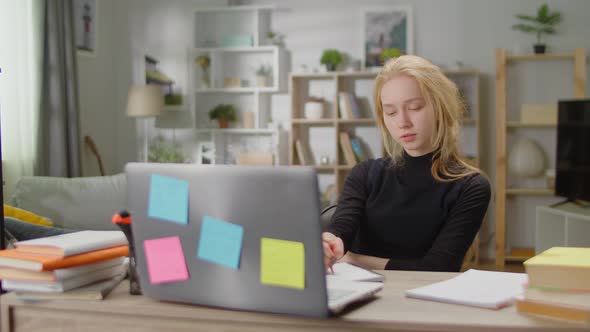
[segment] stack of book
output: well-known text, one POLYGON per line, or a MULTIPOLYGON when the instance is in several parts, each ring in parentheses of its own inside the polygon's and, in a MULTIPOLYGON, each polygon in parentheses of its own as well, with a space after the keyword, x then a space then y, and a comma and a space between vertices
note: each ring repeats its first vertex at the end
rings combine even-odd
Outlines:
POLYGON ((125 275, 127 270, 128 243, 124 234, 120 231, 83 231, 32 240, 17 242, 15 249, 0 250, 0 277, 3 289, 7 291, 15 291, 31 298, 36 297, 29 294, 36 293, 54 294, 77 290, 82 287, 101 282, 102 287, 93 286, 98 293, 104 293, 103 289, 112 284, 116 285, 125 275))
POLYGON ((524 262, 529 281, 522 297, 517 300, 517 312, 588 323, 590 322, 590 248, 554 247, 524 262))

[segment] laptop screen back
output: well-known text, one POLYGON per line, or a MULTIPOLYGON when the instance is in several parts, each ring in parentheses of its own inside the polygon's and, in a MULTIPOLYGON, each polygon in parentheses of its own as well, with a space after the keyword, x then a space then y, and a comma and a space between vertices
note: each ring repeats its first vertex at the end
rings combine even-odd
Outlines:
POLYGON ((126 166, 129 210, 133 220, 132 224, 139 276, 144 295, 162 300, 183 302, 228 308, 323 317, 328 315, 322 251, 317 177, 314 170, 309 168, 246 166, 130 163, 126 166))

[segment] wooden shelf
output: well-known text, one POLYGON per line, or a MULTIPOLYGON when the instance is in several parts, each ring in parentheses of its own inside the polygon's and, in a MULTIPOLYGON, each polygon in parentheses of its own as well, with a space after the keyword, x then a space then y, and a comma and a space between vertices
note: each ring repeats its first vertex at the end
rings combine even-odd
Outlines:
POLYGON ((194 48, 193 51, 197 53, 214 52, 219 52, 230 53, 234 52, 251 53, 274 52, 278 46, 250 46, 248 47, 224 47, 202 48, 194 48))
POLYGON ((314 166, 313 166, 316 171, 321 172, 333 172, 335 167, 335 165, 316 165, 314 166))
POLYGON ((528 123, 514 122, 510 121, 512 122, 507 122, 507 128, 556 128, 556 124, 534 124, 528 123))
POLYGON ((510 195, 514 196, 518 195, 533 196, 552 196, 554 195, 554 191, 553 189, 543 188, 507 188, 506 191, 506 195, 510 195))
POLYGON ((342 171, 348 171, 352 169, 355 165, 338 165, 337 168, 337 170, 342 171))
POLYGON ((335 121, 335 119, 325 119, 313 120, 305 119, 295 118, 291 120, 293 125, 294 124, 302 125, 317 126, 330 126, 334 125, 335 121))
POLYGON ((277 133, 277 130, 273 129, 260 129, 238 128, 202 128, 198 129, 195 129, 195 132, 200 133, 224 134, 243 134, 256 135, 263 134, 268 135, 277 133))
POLYGON ((507 61, 541 61, 546 60, 550 61, 555 60, 573 60, 576 56, 573 54, 524 54, 522 55, 507 55, 506 58, 507 61))
POLYGON ((253 93, 257 92, 262 93, 269 93, 278 92, 278 88, 274 87, 237 87, 235 88, 218 88, 196 89, 195 92, 198 93, 245 93, 243 94, 249 93, 253 93))
POLYGON ((335 79, 337 75, 330 73, 291 73, 290 75, 291 79, 313 79, 324 80, 335 79))
POLYGON ((376 123, 375 119, 369 118, 365 118, 367 119, 339 119, 336 121, 340 124, 353 125, 376 125, 376 123))
MULTIPOLYGON (((516 121, 507 121, 510 117, 508 87, 509 78, 514 80, 514 75, 509 75, 509 62, 526 61, 557 61, 566 60, 571 62, 573 69, 572 73, 559 78, 568 80, 573 83, 573 94, 575 98, 584 98, 586 89, 586 51, 582 48, 576 48, 572 53, 564 54, 535 54, 507 55, 505 49, 499 48, 495 50, 495 87, 496 145, 495 161, 496 167, 495 192, 495 210, 496 214, 495 231, 495 252, 496 266, 501 269, 507 261, 522 261, 529 256, 504 252, 507 238, 506 233, 507 199, 511 196, 554 196, 554 190, 546 188, 506 188, 508 175, 507 164, 508 160, 507 143, 510 129, 525 128, 556 128, 556 125, 542 124, 527 124, 516 121)), ((534 217, 534 211, 527 211, 534 217)))

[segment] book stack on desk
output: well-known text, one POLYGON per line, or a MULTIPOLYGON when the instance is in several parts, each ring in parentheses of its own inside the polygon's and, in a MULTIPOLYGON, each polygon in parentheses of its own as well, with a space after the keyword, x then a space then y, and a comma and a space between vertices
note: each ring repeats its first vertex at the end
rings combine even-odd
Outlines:
POLYGON ((110 280, 121 280, 127 270, 128 245, 125 235, 120 231, 83 231, 32 240, 17 242, 15 249, 0 250, 0 277, 3 289, 7 291, 49 293, 62 293, 95 283, 110 280))
POLYGON ((529 278, 529 283, 525 289, 523 296, 517 300, 517 312, 574 321, 590 323, 590 248, 554 247, 524 262, 525 268, 529 278))

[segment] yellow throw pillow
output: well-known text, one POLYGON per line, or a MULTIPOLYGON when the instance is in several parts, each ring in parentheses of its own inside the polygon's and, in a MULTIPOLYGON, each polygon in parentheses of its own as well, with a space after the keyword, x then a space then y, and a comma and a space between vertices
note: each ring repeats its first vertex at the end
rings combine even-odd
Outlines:
POLYGON ((20 220, 26 222, 33 224, 47 226, 52 226, 54 225, 52 221, 46 218, 40 216, 28 211, 18 208, 4 204, 4 216, 15 218, 20 220))

